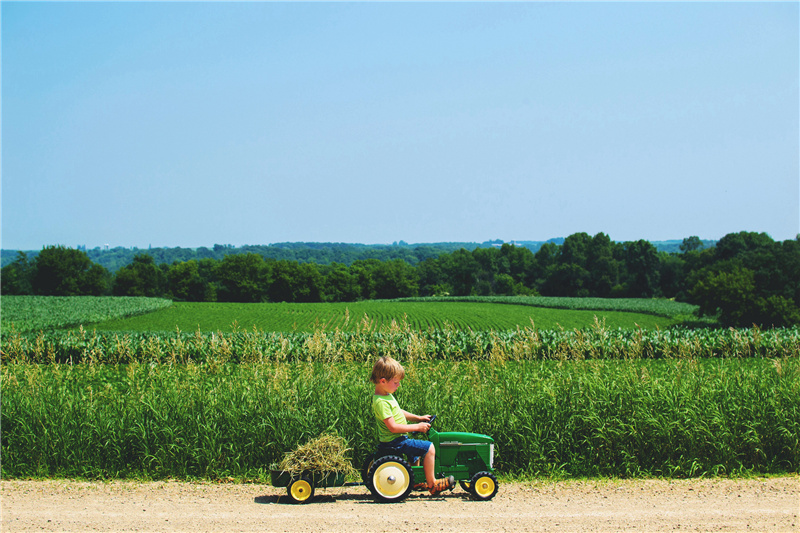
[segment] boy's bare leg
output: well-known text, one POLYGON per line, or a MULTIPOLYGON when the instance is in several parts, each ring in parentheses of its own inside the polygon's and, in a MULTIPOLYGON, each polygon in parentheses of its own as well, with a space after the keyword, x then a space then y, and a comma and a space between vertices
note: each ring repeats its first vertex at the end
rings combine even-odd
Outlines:
POLYGON ((434 487, 435 477, 434 479, 435 460, 435 449, 433 445, 431 445, 428 452, 424 455, 423 466, 428 488, 434 487))

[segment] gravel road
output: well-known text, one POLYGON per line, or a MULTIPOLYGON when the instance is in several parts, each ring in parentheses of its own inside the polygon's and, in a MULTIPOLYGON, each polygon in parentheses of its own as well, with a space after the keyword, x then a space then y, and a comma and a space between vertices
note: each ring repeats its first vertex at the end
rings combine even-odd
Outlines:
POLYGON ((578 532, 673 532, 677 531, 800 532, 800 476, 778 478, 687 480, 538 481, 531 483, 501 483, 498 495, 489 502, 471 501, 461 489, 434 498, 418 492, 399 504, 375 504, 363 487, 319 489, 313 501, 302 506, 289 503, 284 490, 267 485, 164 482, 0 481, 0 528, 4 532, 52 531, 155 532, 274 532, 315 531, 345 532, 412 531, 450 532, 551 531, 578 532))

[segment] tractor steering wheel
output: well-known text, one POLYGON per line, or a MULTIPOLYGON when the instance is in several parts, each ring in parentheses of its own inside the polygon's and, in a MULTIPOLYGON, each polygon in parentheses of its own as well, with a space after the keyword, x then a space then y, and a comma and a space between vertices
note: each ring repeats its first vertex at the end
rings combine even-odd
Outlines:
MULTIPOLYGON (((430 419, 427 423, 432 427, 433 423, 437 417, 437 415, 432 415, 430 419)), ((420 432, 415 432, 415 434, 423 434, 420 432)))

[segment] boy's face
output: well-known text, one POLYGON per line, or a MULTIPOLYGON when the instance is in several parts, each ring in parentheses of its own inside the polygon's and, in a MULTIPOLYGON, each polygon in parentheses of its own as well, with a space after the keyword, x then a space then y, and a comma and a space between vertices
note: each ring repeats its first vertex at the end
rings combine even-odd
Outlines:
POLYGON ((393 394, 397 390, 400 385, 401 379, 398 375, 390 379, 382 378, 381 380, 381 384, 384 385, 384 388, 388 393, 393 394))

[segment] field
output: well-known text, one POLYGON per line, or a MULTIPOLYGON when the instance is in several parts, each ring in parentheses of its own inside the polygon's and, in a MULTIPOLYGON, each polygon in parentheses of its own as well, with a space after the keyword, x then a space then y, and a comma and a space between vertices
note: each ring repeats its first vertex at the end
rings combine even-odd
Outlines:
POLYGON ((199 303, 176 303, 157 312, 125 319, 111 320, 92 326, 99 331, 188 331, 230 331, 234 327, 244 330, 256 329, 264 331, 311 332, 319 330, 370 331, 396 323, 406 325, 414 330, 443 329, 506 330, 534 325, 541 329, 568 329, 588 327, 593 324, 595 315, 605 320, 608 327, 630 329, 637 324, 648 329, 669 327, 679 321, 673 317, 615 310, 572 310, 521 305, 500 305, 484 301, 365 301, 345 303, 285 303, 281 304, 199 303))
POLYGON ((151 313, 74 329, 54 326, 26 333, 4 328, 2 351, 2 476, 7 477, 147 478, 266 480, 268 465, 280 459, 283 453, 328 430, 348 438, 355 464, 374 446, 373 423, 367 413, 371 389, 366 377, 377 354, 390 354, 402 361, 408 372, 397 397, 409 411, 439 414, 442 428, 492 434, 498 443, 497 469, 505 476, 583 477, 588 476, 655 477, 795 473, 800 465, 800 329, 736 330, 637 327, 639 316, 674 322, 674 318, 638 314, 636 324, 609 326, 607 312, 590 312, 580 327, 543 329, 538 314, 580 312, 481 302, 387 302, 385 309, 409 309, 407 316, 380 315, 381 303, 364 302, 379 320, 352 303, 315 317, 308 331, 270 331, 251 322, 275 309, 309 326, 311 306, 215 304, 204 309, 216 311, 203 329, 203 307, 178 303, 151 313), (537 319, 505 329, 480 329, 519 309, 536 313, 537 319), (431 316, 454 310, 439 326, 410 318, 421 315, 428 304, 431 316), (474 305, 476 330, 460 321, 474 305))
POLYGON ((62 328, 100 322, 111 319, 149 313, 169 306, 173 303, 166 299, 135 297, 69 297, 47 296, 3 296, 0 302, 0 313, 2 333, 12 330, 22 333, 34 331, 62 328))
MULTIPOLYGON (((796 472, 800 463, 800 366, 797 359, 750 359, 702 360, 631 360, 487 362, 427 362, 408 365, 397 399, 411 412, 439 414, 440 428, 492 434, 498 446, 496 468, 505 475, 569 477, 678 477, 796 472)), ((373 422, 368 415, 371 389, 367 380, 371 362, 335 363, 210 364, 46 365, 8 365, 3 368, 3 477, 156 478, 267 479, 267 467, 288 451, 323 432, 334 431, 348 439, 356 465, 374 447, 373 422)))

